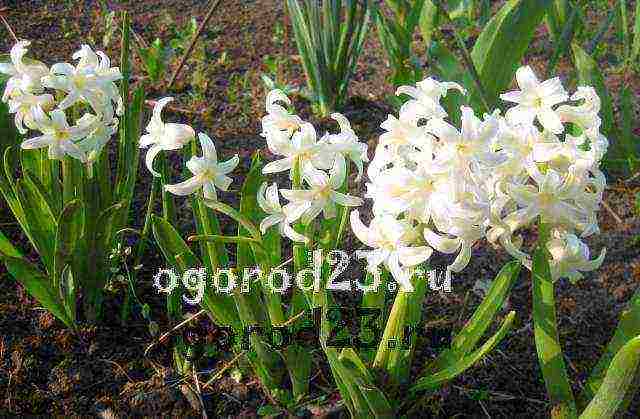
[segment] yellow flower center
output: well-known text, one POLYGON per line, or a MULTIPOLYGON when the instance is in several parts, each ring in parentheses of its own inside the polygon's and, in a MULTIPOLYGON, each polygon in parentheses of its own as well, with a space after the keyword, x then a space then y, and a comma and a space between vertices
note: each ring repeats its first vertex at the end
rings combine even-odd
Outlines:
POLYGON ((71 136, 69 132, 65 131, 56 131, 54 135, 55 135, 55 139, 58 141, 63 141, 68 140, 71 136))
POLYGON ((86 84, 86 77, 83 75, 77 75, 73 77, 73 82, 76 88, 79 89, 83 89, 86 84))
POLYGON ((533 102, 534 106, 540 108, 538 107, 542 107, 543 103, 543 102, 542 98, 538 96, 538 97, 535 98, 533 102))

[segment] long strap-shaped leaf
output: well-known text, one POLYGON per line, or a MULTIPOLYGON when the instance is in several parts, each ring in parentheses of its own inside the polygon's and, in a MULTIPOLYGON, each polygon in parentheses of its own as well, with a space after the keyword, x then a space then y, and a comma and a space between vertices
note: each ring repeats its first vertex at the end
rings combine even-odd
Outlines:
MULTIPOLYGON (((189 268, 193 267, 197 268, 202 267, 201 263, 182 239, 175 229, 164 219, 153 215, 152 220, 152 230, 155 238, 165 258, 172 266, 177 267, 180 265, 176 260, 176 255, 181 255, 186 264, 189 268)), ((236 307, 230 297, 211 292, 210 286, 206 286, 203 300, 203 304, 214 316, 221 325, 231 325, 236 331, 241 329, 236 307)))
POLYGON ((612 338, 607 347, 605 352, 601 357, 599 361, 594 368, 584 388, 582 395, 582 399, 587 403, 591 400, 598 391, 611 364, 613 359, 620 350, 625 345, 636 336, 640 335, 640 287, 632 298, 627 309, 622 312, 618 325, 612 338))
POLYGON ((612 418, 625 399, 626 393, 634 378, 635 373, 640 362, 640 335, 625 344, 615 356, 599 389, 591 402, 579 418, 584 419, 605 419, 612 418))
POLYGON ((425 370, 426 374, 441 370, 456 362, 459 358, 466 355, 474 349, 481 338, 492 323, 497 313, 501 310, 508 295, 519 275, 521 266, 519 262, 513 261, 506 264, 500 271, 493 281, 489 290, 484 299, 476 309, 473 315, 458 334, 453 338, 450 349, 443 350, 439 355, 425 370))
POLYGON ((413 393, 424 390, 435 390, 445 382, 454 378, 469 368, 491 351, 497 344, 501 342, 511 328, 515 317, 515 312, 511 311, 506 317, 498 331, 479 348, 471 353, 461 358, 446 368, 433 374, 421 378, 410 388, 410 392, 413 393))
POLYGON ((533 312, 535 341, 540 365, 552 407, 551 416, 555 418, 573 418, 577 416, 576 408, 573 394, 567 374, 557 328, 554 289, 547 256, 543 244, 537 248, 534 255, 532 268, 533 286, 533 312))
POLYGON ((6 255, 0 255, 0 259, 4 262, 7 270, 16 281, 23 285, 29 294, 33 297, 48 310, 52 313, 68 327, 73 329, 74 325, 73 320, 68 316, 67 311, 48 277, 44 274, 36 267, 25 259, 6 255))
MULTIPOLYGON (((551 0, 509 0, 491 20, 483 30, 477 40, 471 53, 472 60, 479 74, 482 85, 487 95, 487 99, 492 106, 496 104, 499 93, 505 90, 511 83, 515 72, 525 54, 537 28, 544 17, 551 3, 551 0)), ((479 99, 477 91, 473 96, 473 103, 478 103, 479 99)), ((472 84, 467 83, 467 88, 472 84)))

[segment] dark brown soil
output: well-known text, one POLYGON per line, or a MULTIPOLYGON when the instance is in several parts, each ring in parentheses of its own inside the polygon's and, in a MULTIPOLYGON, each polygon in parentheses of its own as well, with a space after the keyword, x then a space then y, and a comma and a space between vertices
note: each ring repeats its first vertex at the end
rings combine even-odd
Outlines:
MULTIPOLYGON (((107 296, 104 322, 97 327, 83 326, 76 336, 35 303, 0 267, 0 416, 46 415, 151 416, 200 416, 200 402, 188 385, 194 380, 177 376, 173 368, 170 342, 157 345, 144 357, 145 350, 154 340, 138 309, 129 321, 122 323, 117 315, 122 301, 122 286, 107 296)), ((240 154, 245 173, 253 151, 265 147, 259 135, 265 92, 259 75, 266 70, 262 60, 265 55, 285 57, 284 75, 287 83, 304 86, 304 78, 288 24, 283 26, 284 36, 274 38, 274 26, 286 21, 281 0, 224 1, 208 26, 197 51, 198 59, 190 59, 169 93, 161 84, 150 88, 149 99, 172 94, 177 98, 171 119, 186 121, 215 138, 221 156, 240 154)), ((600 212, 601 234, 588 242, 595 253, 605 246, 608 252, 604 266, 575 285, 563 281, 557 288, 558 314, 561 340, 574 390, 578 393, 613 333, 621 311, 640 283, 640 217, 633 212, 634 196, 640 192, 640 182, 625 183, 611 178, 606 201, 623 223, 604 210, 600 212)), ((498 349, 438 393, 406 408, 407 417, 450 416, 546 417, 550 408, 538 365, 532 330, 530 279, 523 273, 509 300, 508 308, 517 311, 518 324, 498 349)), ((50 63, 67 60, 81 42, 101 47, 105 29, 98 2, 86 0, 48 1, 4 0, 4 14, 19 38, 33 40, 32 55, 50 63)), ((423 304, 423 332, 416 347, 415 373, 442 348, 481 300, 472 290, 477 279, 490 280, 509 259, 505 252, 482 243, 475 249, 470 267, 455 278, 453 294, 429 293, 423 304)), ((386 80, 389 73, 383 51, 372 29, 351 87, 352 97, 345 112, 360 136, 374 146, 381 122, 392 109, 384 100, 394 90, 386 80)), ((137 0, 107 3, 112 10, 130 10, 136 33, 150 43, 156 37, 169 38, 193 16, 200 22, 207 10, 205 0, 137 0)), ((226 374, 213 387, 203 390, 203 400, 210 417, 255 417, 259 407, 269 403, 257 379, 241 366, 234 374, 226 374)), ((153 290, 152 275, 165 262, 153 247, 145 256, 137 293, 151 307, 153 319, 162 334, 175 326, 165 317, 164 298, 153 290)), ((336 408, 339 396, 326 369, 314 375, 311 390, 320 401, 307 414, 347 415, 336 408)), ((541 27, 526 62, 543 69, 553 49, 546 31, 541 27)), ((599 58, 614 96, 623 82, 640 92, 638 76, 624 80, 606 53, 599 58)), ((181 331, 187 339, 211 343, 218 330, 205 317, 181 331)), ((30 249, 4 202, 0 206, 0 229, 26 251, 30 249)), ((142 181, 136 192, 134 225, 141 225, 150 184, 145 167, 140 168, 142 181)), ((200 360, 199 371, 217 371, 231 356, 217 353, 200 360)), ((194 230, 188 207, 179 200, 178 225, 187 234, 194 230)), ((332 123, 312 117, 308 102, 295 98, 301 116, 328 130, 332 123)), ((106 50, 116 63, 119 37, 116 32, 106 50)), ((562 60, 557 70, 566 80, 572 73, 570 61, 562 60)), ((590 25, 597 26, 606 12, 596 10, 589 13, 590 25)), ((5 34, 0 41, 0 51, 8 51, 12 40, 5 34)), ((629 412, 640 412, 640 397, 636 396, 629 412)), ((604 39, 612 45, 618 42, 611 30, 604 39)), ((165 77, 168 81, 177 62, 175 58, 165 77)), ((223 199, 236 200, 233 190, 223 199)), ((418 52, 425 49, 417 35, 418 52)), ((172 161, 179 175, 180 160, 172 161)), ((358 246, 351 237, 345 245, 358 246)))

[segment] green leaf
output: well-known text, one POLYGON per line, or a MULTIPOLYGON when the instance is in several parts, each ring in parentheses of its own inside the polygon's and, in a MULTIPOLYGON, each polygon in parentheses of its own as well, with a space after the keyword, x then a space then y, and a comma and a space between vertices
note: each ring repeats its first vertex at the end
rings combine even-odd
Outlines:
POLYGON ((602 122, 602 129, 605 136, 612 139, 617 138, 615 127, 614 112, 613 103, 611 97, 605 84, 604 78, 601 72, 598 63, 581 48, 577 43, 573 43, 572 46, 575 62, 578 72, 578 77, 580 85, 593 86, 601 100, 602 106, 601 110, 602 122))
POLYGON ((370 374, 355 352, 351 349, 343 350, 339 356, 335 348, 330 348, 324 347, 325 353, 334 377, 339 384, 340 391, 343 397, 349 401, 347 405, 353 418, 389 418, 393 417, 393 410, 389 402, 383 392, 375 385, 370 374))
POLYGON ((452 350, 460 354, 466 354, 472 350, 483 335, 493 320, 496 315, 501 309, 519 275, 521 266, 518 261, 513 261, 506 264, 501 270, 493 281, 491 287, 482 302, 478 307, 470 319, 452 341, 451 346, 452 350))
POLYGON ((419 379, 416 382, 409 390, 412 393, 424 390, 434 390, 440 387, 444 383, 456 377, 469 368, 491 351, 497 344, 501 342, 511 328, 515 317, 515 312, 511 311, 507 316, 498 331, 479 348, 473 352, 468 354, 463 357, 458 359, 455 363, 449 366, 444 369, 419 379))
POLYGON ((432 0, 425 0, 421 13, 420 18, 419 24, 421 33, 424 41, 428 48, 429 44, 430 45, 433 35, 437 29, 439 23, 438 20, 438 11, 437 7, 433 4, 432 0))
POLYGON ((52 272, 55 247, 55 234, 57 227, 55 217, 47 203, 45 198, 27 175, 16 182, 16 186, 17 196, 24 211, 26 221, 29 234, 32 240, 32 244, 36 249, 44 262, 46 269, 52 272))
POLYGON ((76 244, 80 241, 82 231, 77 228, 79 224, 75 221, 82 216, 82 211, 83 207, 81 201, 77 200, 73 200, 66 204, 58 220, 56 234, 54 260, 52 276, 54 289, 59 289, 62 272, 65 266, 73 263, 72 258, 76 244))
POLYGON ((33 297, 45 308, 53 314, 68 327, 72 328, 75 326, 73 320, 68 317, 66 309, 63 304, 57 296, 57 291, 52 288, 51 283, 47 277, 31 263, 21 258, 2 255, 0 258, 4 263, 8 271, 14 279, 24 286, 28 293, 33 297))
POLYGON ((566 369, 558 334, 554 294, 554 288, 547 256, 544 247, 544 241, 541 241, 533 257, 532 275, 533 279, 533 312, 535 341, 540 365, 552 407, 552 416, 561 418, 568 417, 576 417, 577 413, 574 399, 566 369))
POLYGON ((276 406, 272 405, 265 405, 260 407, 257 411, 257 415, 260 416, 276 416, 282 413, 282 410, 276 406))
POLYGON ((74 280, 73 273, 69 265, 66 265, 62 272, 59 291, 68 317, 75 322, 76 316, 76 285, 74 280))
POLYGON ((628 162, 629 170, 633 173, 637 166, 639 158, 638 154, 639 146, 635 141, 633 132, 634 116, 634 95, 628 86, 623 86, 621 94, 620 106, 621 122, 620 140, 624 149, 625 156, 628 162))
MULTIPOLYGON (((536 1, 524 0, 509 0, 501 9, 488 23, 478 38, 471 53, 471 57, 480 77, 483 86, 488 97, 489 105, 494 106, 498 103, 498 96, 511 85, 516 70, 520 65, 538 26, 544 17, 551 3, 551 0, 540 0, 536 1)), ((480 98, 478 92, 473 90, 471 103, 480 104, 480 98)), ((466 87, 470 87, 472 83, 466 83, 466 87)))
POLYGON ((634 31, 634 37, 633 44, 631 48, 631 53, 629 62, 633 64, 637 62, 637 61, 640 56, 640 2, 636 2, 635 18, 634 31))
MULTIPOLYGON (((186 268, 201 268, 202 264, 173 227, 165 219, 153 215, 151 221, 153 234, 167 262, 174 267, 182 271, 181 265, 176 258, 177 254, 182 259, 186 268)), ((230 325, 237 329, 239 325, 238 315, 233 301, 230 297, 222 295, 212 291, 210 282, 205 288, 203 304, 221 325, 230 325)), ((216 273, 208 272, 209 276, 216 273)))
POLYGON ((230 206, 218 201, 205 199, 204 202, 206 206, 222 213, 230 217, 247 229, 250 234, 255 240, 262 241, 262 238, 260 232, 254 224, 244 215, 239 211, 230 206))
POLYGON ((9 256, 17 258, 21 258, 22 257, 21 253, 17 250, 5 235, 0 231, 0 256, 3 255, 9 256))
POLYGON ((616 355, 613 359, 610 366, 607 371, 601 386, 591 402, 579 418, 583 419, 589 419, 612 418, 624 400, 627 390, 633 382, 636 370, 640 361, 640 335, 625 344, 616 355))
POLYGON ((613 359, 622 348, 635 337, 640 335, 640 287, 635 293, 628 306, 621 314, 619 322, 614 334, 606 349, 605 353, 601 357, 599 361, 594 368, 583 390, 582 399, 588 403, 598 391, 610 366, 613 359))

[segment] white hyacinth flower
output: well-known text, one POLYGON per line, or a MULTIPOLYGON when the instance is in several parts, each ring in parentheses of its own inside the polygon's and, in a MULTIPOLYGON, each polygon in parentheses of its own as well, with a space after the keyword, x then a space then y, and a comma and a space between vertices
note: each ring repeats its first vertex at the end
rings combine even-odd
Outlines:
POLYGON ((353 210, 350 215, 351 228, 358 239, 364 244, 374 249, 367 251, 358 251, 359 255, 366 257, 369 272, 375 272, 378 266, 383 264, 406 292, 414 291, 410 280, 412 273, 412 268, 429 259, 433 250, 427 246, 413 246, 417 238, 417 234, 413 226, 408 221, 398 220, 390 214, 379 214, 371 222, 370 226, 366 227, 361 221, 358 210, 353 210))
POLYGON ((267 94, 266 101, 266 106, 267 114, 262 119, 263 137, 268 137, 272 131, 285 131, 289 138, 295 131, 299 129, 303 122, 299 116, 290 113, 281 105, 277 102, 281 102, 287 105, 291 105, 291 102, 284 92, 278 89, 274 89, 267 94))
POLYGON ((269 163, 264 166, 262 170, 262 174, 269 174, 276 173, 292 169, 296 161, 298 161, 302 173, 316 169, 330 169, 335 159, 335 154, 325 142, 317 140, 315 128, 309 123, 304 122, 300 127, 300 130, 296 131, 290 141, 286 141, 270 144, 271 151, 278 155, 286 157, 269 163))
POLYGON ((58 106, 64 110, 81 101, 89 103, 96 114, 112 113, 111 103, 116 105, 119 110, 122 106, 122 101, 114 82, 123 78, 119 68, 110 66, 110 59, 102 52, 95 53, 88 45, 82 45, 81 49, 72 55, 78 62, 75 67, 68 63, 61 63, 55 64, 51 67, 50 74, 41 80, 46 87, 64 91, 67 95, 58 106))
POLYGON ((516 73, 516 80, 521 90, 508 92, 500 95, 502 100, 519 104, 507 111, 506 116, 513 124, 531 124, 536 118, 544 128, 555 134, 559 134, 563 132, 564 128, 560 117, 552 107, 558 104, 567 101, 569 97, 558 77, 540 82, 529 65, 518 69, 516 73))
POLYGON ((421 166, 413 170, 402 167, 395 167, 380 173, 372 183, 367 184, 367 198, 372 198, 374 202, 373 212, 377 214, 385 212, 394 215, 399 215, 406 212, 412 218, 424 223, 429 223, 431 216, 432 200, 437 191, 437 176, 429 172, 427 167, 421 166))
POLYGON ((217 200, 216 188, 226 191, 234 180, 226 175, 235 169, 239 163, 239 159, 238 155, 224 162, 219 163, 217 157, 217 153, 213 142, 210 137, 203 133, 198 135, 203 153, 202 157, 194 156, 190 158, 186 165, 193 176, 187 180, 177 184, 169 185, 164 185, 165 190, 175 195, 184 196, 191 194, 202 188, 205 199, 212 200, 217 200))
POLYGON ((558 107, 557 112, 563 122, 570 122, 578 125, 589 137, 597 137, 601 124, 601 118, 598 116, 601 108, 601 101, 594 88, 589 86, 579 86, 577 92, 571 96, 571 101, 582 101, 582 103, 576 106, 568 105, 562 105, 558 107))
POLYGON ((403 104, 399 113, 401 119, 418 121, 420 119, 443 118, 447 116, 446 112, 440 104, 440 100, 447 94, 448 90, 455 89, 466 95, 466 90, 458 84, 453 82, 440 82, 432 78, 428 78, 417 83, 416 86, 401 86, 397 88, 396 95, 405 94, 413 98, 403 104))
POLYGON ((554 281, 561 278, 567 278, 574 282, 582 278, 582 272, 588 272, 598 269, 603 263, 606 253, 604 248, 596 259, 590 260, 590 255, 589 248, 575 235, 561 230, 557 230, 552 233, 552 238, 547 242, 546 246, 551 256, 550 265, 552 277, 554 281))
POLYGON ((174 99, 171 97, 166 97, 157 101, 153 110, 153 115, 146 128, 147 133, 140 138, 139 148, 144 148, 151 146, 147 152, 145 160, 148 169, 155 177, 160 177, 160 173, 156 172, 153 168, 153 162, 157 154, 163 150, 178 150, 195 138, 195 132, 190 126, 183 124, 163 122, 161 117, 162 109, 174 99))
POLYGON ((7 82, 2 99, 5 103, 11 98, 27 93, 36 94, 42 91, 42 87, 41 79, 49 73, 49 69, 42 63, 35 61, 26 62, 25 57, 30 41, 18 41, 12 48, 10 52, 11 63, 0 63, 0 73, 11 76, 7 82))
POLYGON ((325 219, 335 218, 336 214, 336 204, 350 207, 362 205, 363 199, 336 191, 341 187, 345 180, 346 168, 345 170, 344 160, 336 159, 329 176, 323 171, 316 169, 307 170, 303 175, 305 182, 309 185, 309 190, 299 189, 285 189, 281 190, 281 194, 290 202, 285 206, 285 211, 291 214, 302 214, 301 219, 304 224, 308 224, 322 212, 325 219))
POLYGON ((359 142, 358 137, 352 129, 348 119, 343 115, 339 113, 332 113, 331 118, 338 122, 340 129, 340 133, 336 134, 326 134, 323 141, 330 145, 332 149, 336 154, 336 158, 347 158, 353 162, 356 166, 358 171, 358 175, 356 181, 360 180, 363 172, 363 163, 368 162, 367 149, 367 144, 359 142))
POLYGON ((69 126, 64 111, 57 109, 51 112, 48 117, 40 107, 36 107, 34 114, 34 121, 38 129, 43 135, 23 141, 20 148, 25 149, 35 149, 48 147, 48 155, 50 159, 55 159, 62 160, 66 154, 83 162, 87 162, 87 156, 75 142, 80 140, 86 136, 89 127, 80 125, 69 126))
POLYGON ((9 113, 15 114, 14 117, 14 122, 17 129, 21 134, 26 134, 27 130, 25 127, 32 129, 37 129, 34 118, 34 112, 39 107, 44 110, 48 110, 52 108, 54 104, 54 99, 52 95, 48 94, 43 94, 37 95, 30 93, 20 93, 12 96, 8 101, 9 113))
POLYGON ((93 162, 97 159, 105 145, 117 131, 119 122, 117 118, 113 118, 108 122, 104 119, 92 114, 86 114, 78 120, 78 124, 87 128, 87 136, 77 143, 80 148, 87 156, 88 162, 93 162))
POLYGON ((302 215, 300 214, 291 214, 284 210, 286 207, 281 207, 278 187, 275 181, 271 186, 267 187, 266 181, 261 186, 257 196, 257 202, 264 212, 269 215, 260 222, 260 229, 263 235, 272 226, 277 225, 280 235, 288 238, 295 242, 308 242, 308 238, 303 235, 298 233, 291 227, 291 223, 296 221, 293 217, 302 215))
POLYGON ((545 222, 574 227, 575 228, 585 224, 588 217, 579 207, 573 204, 574 199, 579 198, 580 191, 571 177, 561 175, 553 169, 548 169, 546 173, 534 175, 537 187, 530 185, 509 185, 508 190, 509 194, 522 210, 515 213, 517 225, 522 226, 526 225, 538 216, 542 217, 545 222))

